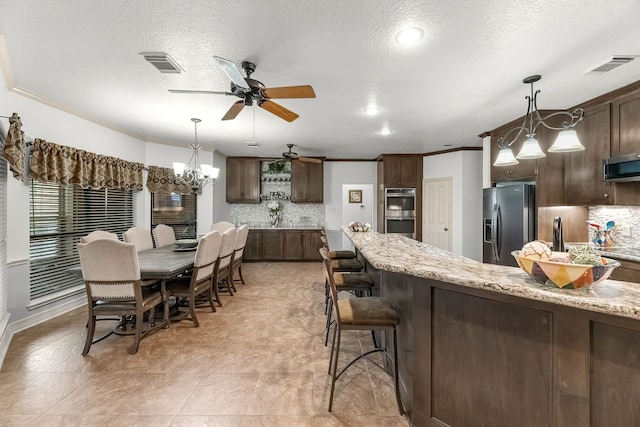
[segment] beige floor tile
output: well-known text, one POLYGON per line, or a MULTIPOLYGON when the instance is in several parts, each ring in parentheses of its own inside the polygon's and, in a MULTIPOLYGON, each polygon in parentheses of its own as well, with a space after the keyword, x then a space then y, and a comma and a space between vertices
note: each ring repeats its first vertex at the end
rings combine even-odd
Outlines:
POLYGON ((86 416, 78 415, 43 415, 32 424, 42 427, 52 426, 79 427, 100 427, 123 426, 150 427, 169 427, 174 418, 173 416, 148 416, 126 415, 115 415, 111 416, 99 415, 90 415, 86 416))
POLYGON ((250 400, 246 415, 313 415, 313 379, 314 375, 311 373, 268 373, 261 375, 255 390, 250 400))
POLYGON ((209 416, 195 416, 189 415, 185 416, 177 415, 170 427, 240 427, 243 417, 241 416, 225 416, 221 415, 209 416))
POLYGON ((314 427, 337 427, 341 426, 358 427, 387 427, 387 425, 383 423, 378 415, 355 415, 335 413, 324 415, 317 415, 313 418, 312 425, 314 427))
POLYGON ((201 381, 194 389, 180 411, 178 415, 244 415, 247 409, 250 399, 256 388, 260 374, 247 374, 227 373, 225 374, 206 374, 201 377, 201 381))
POLYGON ((245 416, 241 424, 241 427, 304 427, 311 426, 313 421, 313 416, 288 416, 284 415, 280 416, 266 416, 245 416))

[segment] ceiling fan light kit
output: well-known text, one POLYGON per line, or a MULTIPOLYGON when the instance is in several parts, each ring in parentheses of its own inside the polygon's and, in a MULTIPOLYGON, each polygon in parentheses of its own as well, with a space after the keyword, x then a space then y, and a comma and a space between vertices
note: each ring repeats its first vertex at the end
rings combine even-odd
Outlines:
POLYGON ((533 75, 523 79, 523 83, 530 85, 531 94, 526 97, 528 104, 527 112, 521 126, 514 128, 498 139, 497 143, 500 148, 497 159, 492 165, 497 166, 510 166, 518 163, 518 159, 535 159, 545 157, 536 137, 536 129, 541 125, 551 130, 556 130, 560 131, 554 144, 549 148, 548 152, 571 152, 584 150, 584 146, 580 142, 574 127, 585 117, 583 108, 577 108, 572 111, 558 111, 542 117, 537 106, 537 96, 540 90, 534 92, 533 84, 541 79, 541 75, 533 75), (524 133, 527 137, 519 153, 514 157, 510 147, 524 133), (568 119, 562 123, 562 127, 553 126, 547 121, 552 118, 562 116, 568 119))
POLYGON ((172 89, 168 91, 172 93, 211 94, 219 95, 236 96, 242 100, 236 101, 222 118, 222 120, 234 120, 245 106, 251 106, 255 104, 267 111, 289 122, 296 120, 299 115, 276 103, 271 99, 316 98, 315 93, 311 85, 291 86, 268 88, 261 82, 250 77, 256 69, 256 64, 245 60, 241 64, 246 76, 244 77, 235 63, 231 61, 214 55, 215 61, 230 80, 230 92, 172 89))
POLYGON ((191 159, 186 163, 173 162, 173 166, 174 172, 176 176, 176 180, 180 183, 185 184, 196 190, 216 181, 220 170, 208 164, 201 164, 199 156, 199 152, 202 148, 197 139, 197 124, 202 121, 197 118, 190 119, 194 124, 194 131, 195 135, 194 142, 188 146, 192 149, 191 159))

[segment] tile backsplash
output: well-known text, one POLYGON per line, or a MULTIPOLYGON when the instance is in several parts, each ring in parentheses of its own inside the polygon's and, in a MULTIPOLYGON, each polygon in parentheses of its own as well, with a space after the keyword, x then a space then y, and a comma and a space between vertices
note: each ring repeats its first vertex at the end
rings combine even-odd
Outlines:
POLYGON ((639 246, 640 238, 640 207, 618 206, 607 207, 606 206, 589 207, 589 220, 596 223, 603 224, 610 220, 615 221, 616 226, 611 234, 614 241, 614 246, 631 247, 639 246), (629 231, 629 235, 625 236, 625 230, 629 231))
MULTIPOLYGON (((290 225, 294 227, 304 227, 323 228, 325 225, 325 209, 324 204, 307 204, 293 203, 287 200, 277 200, 280 202, 282 215, 278 227, 287 227, 290 225)), ((271 227, 269 220, 269 210, 267 206, 268 201, 264 201, 258 204, 229 204, 229 220, 237 224, 247 224, 251 227, 258 228, 267 228, 271 227)))

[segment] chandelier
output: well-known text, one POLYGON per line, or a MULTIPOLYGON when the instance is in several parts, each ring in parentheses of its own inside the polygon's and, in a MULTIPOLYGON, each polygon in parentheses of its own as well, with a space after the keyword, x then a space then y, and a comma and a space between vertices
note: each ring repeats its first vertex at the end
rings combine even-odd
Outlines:
POLYGON ((571 152, 585 150, 584 146, 580 142, 574 127, 585 117, 583 108, 577 108, 572 111, 560 111, 549 114, 543 118, 540 113, 537 106, 537 96, 540 90, 533 91, 533 83, 541 79, 541 75, 534 75, 523 79, 523 83, 531 85, 531 95, 524 98, 528 100, 528 109, 521 126, 512 129, 497 141, 500 148, 497 158, 493 166, 511 166, 519 163, 518 159, 535 159, 547 156, 541 149, 536 136, 536 130, 541 125, 549 129, 560 131, 553 145, 549 148, 548 152, 571 152), (518 154, 514 157, 511 146, 524 133, 527 138, 518 154), (562 127, 558 127, 548 124, 548 118, 563 116, 567 119, 562 123, 562 127))
POLYGON ((173 165, 174 172, 176 176, 176 180, 180 183, 186 184, 195 190, 199 189, 216 180, 219 173, 219 169, 207 164, 201 164, 199 156, 199 152, 202 148, 197 139, 197 124, 202 121, 197 118, 190 118, 194 125, 194 129, 195 135, 194 142, 188 146, 192 149, 191 158, 187 164, 183 163, 174 162, 173 165))

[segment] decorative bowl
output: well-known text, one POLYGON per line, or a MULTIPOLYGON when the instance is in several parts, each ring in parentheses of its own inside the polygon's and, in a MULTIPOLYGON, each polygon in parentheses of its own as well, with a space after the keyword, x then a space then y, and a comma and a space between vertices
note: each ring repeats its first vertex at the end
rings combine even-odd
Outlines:
POLYGON ((371 227, 369 223, 353 222, 349 224, 349 226, 350 230, 356 232, 364 232, 369 231, 371 227))
POLYGON ((178 248, 183 249, 193 248, 197 246, 200 240, 196 239, 180 239, 182 240, 176 240, 174 245, 178 248))
MULTIPOLYGON (((607 279, 616 267, 620 266, 619 262, 612 259, 601 257, 602 265, 573 264, 532 259, 520 256, 520 251, 514 251, 510 253, 515 257, 520 268, 526 272, 532 279, 539 283, 564 289, 582 289, 599 283, 607 279)), ((554 252, 553 255, 567 255, 560 252, 554 252)))

